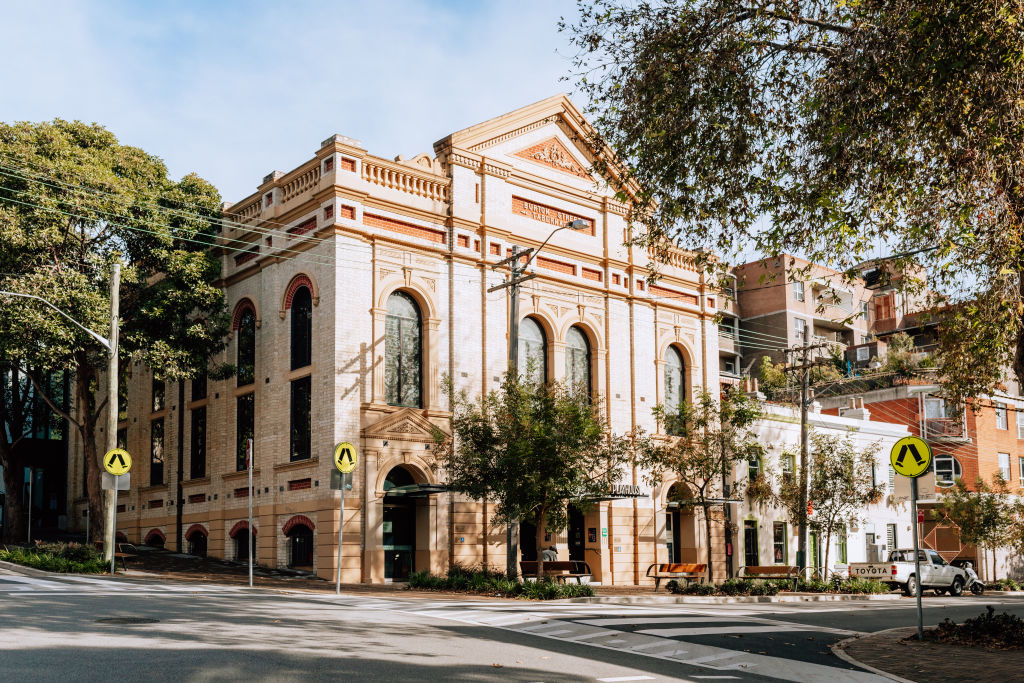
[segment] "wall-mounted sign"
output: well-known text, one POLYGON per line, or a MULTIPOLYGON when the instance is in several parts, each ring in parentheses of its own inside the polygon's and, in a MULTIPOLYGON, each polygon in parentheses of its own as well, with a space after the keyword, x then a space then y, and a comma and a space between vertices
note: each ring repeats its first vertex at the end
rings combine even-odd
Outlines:
POLYGON ((645 497, 638 485, 620 484, 613 484, 611 487, 611 495, 625 497, 645 497))

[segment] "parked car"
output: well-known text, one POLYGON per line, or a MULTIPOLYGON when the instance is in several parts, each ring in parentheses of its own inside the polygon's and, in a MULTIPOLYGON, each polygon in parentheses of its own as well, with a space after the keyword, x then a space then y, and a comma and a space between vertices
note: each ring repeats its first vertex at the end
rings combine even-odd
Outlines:
MULTIPOLYGON (((915 595, 918 578, 915 573, 913 549, 900 549, 891 551, 887 563, 852 563, 849 567, 850 578, 861 578, 874 579, 887 583, 892 589, 901 588, 906 595, 915 595)), ((948 564, 936 551, 922 548, 919 552, 921 572, 920 582, 923 589, 931 589, 941 595, 948 591, 952 596, 960 596, 967 585, 967 573, 962 569, 948 564)))

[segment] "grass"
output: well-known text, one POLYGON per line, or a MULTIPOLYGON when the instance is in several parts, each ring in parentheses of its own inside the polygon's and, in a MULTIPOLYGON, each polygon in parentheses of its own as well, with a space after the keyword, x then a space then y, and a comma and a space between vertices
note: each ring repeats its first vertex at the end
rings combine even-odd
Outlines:
POLYGON ((46 571, 61 573, 104 573, 108 566, 101 556, 93 547, 75 543, 39 543, 28 548, 18 547, 0 549, 0 561, 5 561, 46 571))
POLYGON ((588 584, 559 583, 550 578, 546 578, 533 582, 522 582, 508 579, 503 573, 484 568, 473 568, 457 565, 452 567, 445 576, 438 576, 426 571, 415 572, 409 576, 409 589, 432 590, 474 593, 502 597, 541 600, 561 599, 575 597, 589 597, 595 595, 593 590, 588 584))

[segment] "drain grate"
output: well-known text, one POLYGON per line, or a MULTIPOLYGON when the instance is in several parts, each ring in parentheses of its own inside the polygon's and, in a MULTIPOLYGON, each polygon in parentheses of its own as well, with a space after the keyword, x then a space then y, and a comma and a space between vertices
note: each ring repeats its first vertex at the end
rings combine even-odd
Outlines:
POLYGON ((97 623, 109 624, 128 625, 148 624, 159 623, 159 619, 136 617, 113 617, 109 618, 101 618, 96 620, 97 623))

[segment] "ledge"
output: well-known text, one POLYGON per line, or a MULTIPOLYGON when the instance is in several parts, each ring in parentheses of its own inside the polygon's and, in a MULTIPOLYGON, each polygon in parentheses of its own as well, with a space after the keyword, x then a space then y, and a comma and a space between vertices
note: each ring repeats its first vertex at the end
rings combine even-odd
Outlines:
MULTIPOLYGON (((243 470, 237 472, 229 473, 221 475, 223 481, 225 482, 248 478, 248 470, 243 470)), ((253 473, 253 478, 256 479, 260 474, 261 470, 258 468, 254 468, 253 473)))
POLYGON ((319 465, 319 457, 315 457, 311 458, 292 462, 277 464, 272 467, 275 472, 281 472, 297 470, 319 465))

